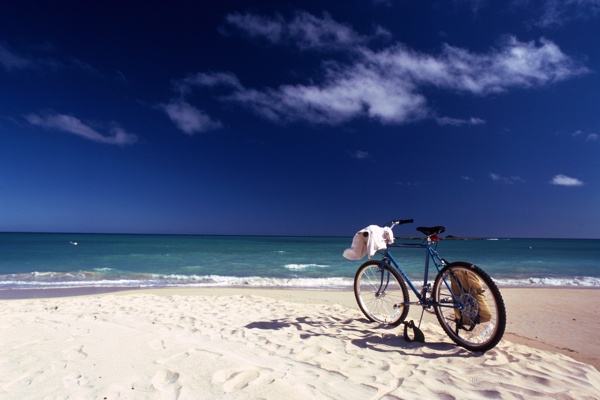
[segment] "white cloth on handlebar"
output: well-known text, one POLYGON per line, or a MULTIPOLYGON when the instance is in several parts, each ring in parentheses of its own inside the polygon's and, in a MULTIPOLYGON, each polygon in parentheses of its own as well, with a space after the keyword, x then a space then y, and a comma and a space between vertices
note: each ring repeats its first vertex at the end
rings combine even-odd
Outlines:
POLYGON ((343 253, 344 257, 350 260, 359 260, 368 254, 369 258, 372 258, 378 250, 387 248, 387 244, 392 244, 394 240, 392 229, 388 227, 382 227, 375 225, 371 225, 356 233, 354 237, 350 248, 346 249, 343 253), (365 237, 364 233, 369 234, 365 237))

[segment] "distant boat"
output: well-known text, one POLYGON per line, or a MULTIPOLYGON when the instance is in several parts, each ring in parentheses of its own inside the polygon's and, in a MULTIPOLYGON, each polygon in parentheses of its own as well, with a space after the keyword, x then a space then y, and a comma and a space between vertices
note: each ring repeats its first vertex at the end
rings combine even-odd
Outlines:
POLYGON ((74 246, 77 246, 79 244, 76 242, 70 241, 69 243, 74 246))
POLYGON ((497 241, 500 239, 496 238, 489 238, 487 240, 493 241, 497 241))

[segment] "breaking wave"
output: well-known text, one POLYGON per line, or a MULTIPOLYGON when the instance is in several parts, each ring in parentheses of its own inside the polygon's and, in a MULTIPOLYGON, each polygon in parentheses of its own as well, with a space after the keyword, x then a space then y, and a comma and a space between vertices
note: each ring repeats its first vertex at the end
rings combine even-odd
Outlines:
MULTIPOLYGON (((103 269, 102 270, 67 272, 34 272, 26 274, 18 274, 0 275, 0 289, 50 289, 88 287, 101 288, 127 288, 170 287, 250 287, 342 289, 351 289, 353 285, 353 277, 335 277, 311 278, 292 275, 285 277, 264 277, 254 276, 246 277, 211 275, 153 274, 134 274, 126 275, 114 274, 115 270, 103 269)), ((499 287, 565 287, 600 288, 600 278, 590 277, 559 278, 555 277, 530 277, 518 279, 494 279, 499 287)), ((311 268, 326 268, 326 265, 308 264, 289 264, 285 267, 291 270, 299 270, 311 268)))

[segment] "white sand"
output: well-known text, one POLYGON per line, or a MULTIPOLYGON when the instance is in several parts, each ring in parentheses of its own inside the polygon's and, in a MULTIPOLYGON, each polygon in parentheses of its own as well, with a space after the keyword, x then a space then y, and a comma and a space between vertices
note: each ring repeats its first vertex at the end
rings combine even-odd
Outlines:
MULTIPOLYGON (((73 297, 0 301, 0 399, 254 399, 447 399, 515 398, 600 399, 600 373, 593 367, 556 352, 550 352, 503 340, 496 348, 484 354, 475 354, 455 346, 429 314, 423 327, 427 343, 408 343, 398 336, 399 328, 388 329, 367 322, 353 303, 352 293, 277 291, 243 291, 256 294, 231 295, 236 291, 219 291, 220 295, 204 295, 178 290, 156 294, 139 292, 73 297)), ((419 318, 416 308, 408 317, 419 318)))

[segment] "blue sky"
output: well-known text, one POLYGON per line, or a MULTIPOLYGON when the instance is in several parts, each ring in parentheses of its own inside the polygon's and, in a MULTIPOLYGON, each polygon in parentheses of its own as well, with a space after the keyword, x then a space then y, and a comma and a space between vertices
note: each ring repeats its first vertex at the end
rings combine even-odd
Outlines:
MULTIPOLYGON (((414 218, 417 225, 446 225, 448 235, 467 236, 600 238, 600 0, 534 1, 475 1, 358 0, 305 2, 233 1, 209 2, 9 2, 0 12, 0 231, 298 235, 351 235, 364 226, 399 218, 414 218)), ((397 234, 412 234, 414 226, 397 230, 397 234)))

